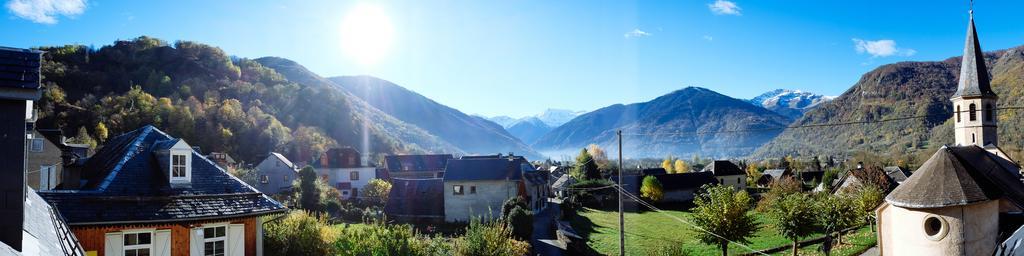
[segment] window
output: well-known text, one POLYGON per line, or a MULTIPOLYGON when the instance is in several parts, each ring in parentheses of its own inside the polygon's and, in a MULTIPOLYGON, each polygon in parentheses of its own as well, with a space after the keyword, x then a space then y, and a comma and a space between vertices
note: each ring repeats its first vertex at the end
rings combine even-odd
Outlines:
POLYGON ((462 195, 464 194, 463 190, 463 186, 459 185, 454 185, 453 188, 453 194, 456 195, 462 195))
POLYGON ((33 138, 35 139, 31 139, 30 151, 33 152, 42 152, 43 150, 43 139, 41 138, 33 138))
POLYGON ((56 174, 56 165, 51 165, 49 166, 40 166, 40 175, 39 179, 40 183, 39 188, 41 190, 49 190, 57 185, 56 174))
POLYGON ((204 243, 204 256, 225 256, 225 246, 227 238, 226 233, 226 226, 219 226, 217 227, 209 227, 203 229, 204 243))
POLYGON ((435 174, 435 178, 443 178, 444 174, 444 172, 439 172, 435 174))
POLYGON ((470 192, 468 193, 472 194, 476 194, 476 186, 471 186, 470 188, 470 192))
POLYGON ((957 105, 956 108, 956 116, 957 122, 961 122, 961 109, 959 105, 957 105))
POLYGON ((985 121, 993 121, 993 111, 994 111, 991 104, 986 104, 984 108, 985 117, 985 121))
POLYGON ((269 176, 265 175, 261 175, 260 179, 260 183, 263 184, 268 184, 269 182, 269 176))
POLYGON ((359 192, 358 188, 352 188, 352 194, 351 192, 352 197, 358 197, 359 192))
POLYGON ((348 159, 348 164, 349 166, 353 166, 356 165, 356 158, 353 156, 349 156, 348 159))
POLYGON ((943 239, 948 232, 947 224, 942 218, 936 215, 930 215, 925 218, 923 225, 924 232, 929 240, 938 241, 943 239))
POLYGON ((742 178, 739 178, 738 176, 737 180, 737 184, 742 184, 742 178))
POLYGON ((186 159, 186 155, 176 154, 172 156, 172 162, 171 166, 172 170, 172 178, 183 178, 187 177, 186 170, 186 166, 187 162, 186 159))
POLYGON ((283 181, 287 182, 289 181, 289 177, 290 176, 286 175, 281 176, 283 177, 283 181))
POLYGON ((350 172, 350 180, 359 180, 359 172, 357 171, 354 171, 350 172))
POLYGON ((341 193, 343 196, 347 196, 349 195, 349 191, 347 190, 342 190, 341 193))
POLYGON ((972 104, 969 105, 969 121, 975 121, 977 120, 976 105, 972 103, 972 104))
POLYGON ((125 256, 149 256, 152 249, 152 233, 148 232, 138 232, 136 233, 125 233, 123 236, 123 248, 125 256))

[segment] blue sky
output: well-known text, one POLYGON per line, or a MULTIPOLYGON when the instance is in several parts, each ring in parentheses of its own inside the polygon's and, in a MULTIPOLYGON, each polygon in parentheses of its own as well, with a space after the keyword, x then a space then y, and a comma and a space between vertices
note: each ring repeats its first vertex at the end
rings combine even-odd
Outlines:
MULTIPOLYGON (((0 19, 0 29, 19 33, 0 33, 0 46, 25 47, 75 43, 99 46, 145 34, 169 41, 188 40, 219 46, 230 54, 242 57, 280 56, 291 59, 324 76, 367 74, 384 78, 469 114, 522 116, 536 114, 547 108, 592 110, 612 104, 642 102, 687 86, 705 87, 736 98, 749 98, 774 88, 796 89, 838 96, 858 80, 862 74, 878 66, 899 61, 940 60, 961 54, 967 22, 967 1, 826 1, 804 0, 770 1, 735 0, 637 1, 551 1, 542 0, 498 1, 413 0, 403 1, 164 1, 48 0, 58 5, 38 5, 34 0, 4 0, 4 17, 0 19), (345 38, 340 28, 355 6, 372 6, 386 16, 394 35, 384 54, 372 64, 362 63, 342 49, 345 38)), ((976 3, 976 23, 985 50, 1003 49, 1024 44, 1024 28, 1018 17, 1024 1, 996 0, 976 3)))

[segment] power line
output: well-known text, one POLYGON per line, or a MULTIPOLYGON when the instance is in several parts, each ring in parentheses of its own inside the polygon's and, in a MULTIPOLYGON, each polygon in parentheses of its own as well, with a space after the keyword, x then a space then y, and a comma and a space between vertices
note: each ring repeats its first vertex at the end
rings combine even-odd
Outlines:
MULTIPOLYGON (((726 133, 742 133, 759 132, 783 130, 795 129, 832 127, 865 124, 882 123, 898 121, 902 121, 916 119, 922 119, 932 117, 951 117, 951 114, 939 113, 941 114, 933 114, 909 116, 891 118, 876 120, 868 120, 828 123, 809 124, 753 129, 742 129, 718 131, 705 131, 683 132, 664 132, 642 133, 623 133, 622 136, 643 136, 666 135, 702 135, 726 133)), ((1024 109, 1024 106, 1012 106, 1006 107, 995 108, 995 110, 1019 110, 1024 109)), ((958 113, 970 113, 970 110, 963 110, 958 112, 954 110, 953 114, 958 113)), ((975 112, 979 112, 983 110, 975 110, 975 112)))

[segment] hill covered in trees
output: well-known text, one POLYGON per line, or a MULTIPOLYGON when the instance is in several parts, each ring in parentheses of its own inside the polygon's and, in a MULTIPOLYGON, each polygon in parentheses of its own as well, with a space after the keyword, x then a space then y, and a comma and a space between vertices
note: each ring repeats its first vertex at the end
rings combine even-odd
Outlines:
POLYGON ((79 45, 40 47, 44 52, 43 68, 44 97, 38 103, 40 127, 59 127, 79 141, 100 144, 107 138, 148 124, 152 124, 201 148, 203 152, 225 151, 250 163, 272 151, 284 152, 297 161, 307 161, 329 146, 352 146, 377 153, 448 151, 456 148, 417 128, 397 121, 380 122, 391 117, 380 112, 375 113, 349 95, 329 86, 302 80, 291 80, 277 71, 253 60, 231 57, 218 48, 194 42, 181 41, 171 44, 151 37, 140 37, 133 40, 115 42, 97 49, 79 45))
POLYGON ((376 108, 406 123, 417 126, 471 154, 490 154, 511 152, 535 159, 540 158, 539 154, 535 152, 527 145, 500 125, 480 117, 468 115, 460 111, 437 102, 422 95, 386 80, 369 76, 340 76, 327 79, 351 94, 376 108))
MULTIPOLYGON (((794 122, 796 126, 814 124, 854 122, 866 121, 872 123, 826 127, 789 129, 751 155, 757 158, 791 155, 848 155, 858 152, 872 152, 879 155, 898 155, 933 152, 939 147, 953 142, 952 105, 949 99, 956 90, 961 60, 958 56, 943 61, 929 62, 904 62, 885 65, 867 73, 852 87, 836 99, 818 106, 794 122)), ((999 108, 1024 106, 1024 46, 985 54, 993 88, 999 96, 999 108)), ((1024 119, 1019 110, 1007 109, 998 111, 1000 147, 1012 155, 1019 154, 1024 138, 1024 130, 1019 125, 1024 119)))

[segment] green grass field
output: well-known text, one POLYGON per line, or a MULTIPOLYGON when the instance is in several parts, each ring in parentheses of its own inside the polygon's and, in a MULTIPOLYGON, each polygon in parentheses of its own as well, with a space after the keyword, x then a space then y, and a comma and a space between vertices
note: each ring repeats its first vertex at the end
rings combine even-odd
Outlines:
MULTIPOLYGON (((721 255, 720 250, 715 246, 703 244, 695 237, 696 230, 689 226, 661 213, 651 211, 640 213, 625 213, 626 247, 627 255, 721 255), (680 251, 683 253, 667 253, 680 251)), ((588 244, 599 253, 612 255, 618 253, 618 216, 616 211, 605 211, 587 208, 580 212, 581 218, 577 218, 572 221, 574 228, 588 240, 588 244)), ((866 227, 844 237, 844 243, 835 248, 832 255, 854 255, 874 245, 876 236, 866 227)), ((778 235, 776 231, 768 225, 768 220, 762 215, 755 215, 762 227, 750 241, 749 247, 760 250, 791 244, 790 241, 778 235)), ((822 255, 818 250, 818 245, 812 245, 799 249, 800 255, 822 255)), ((742 254, 752 252, 735 244, 730 244, 729 249, 730 254, 742 254)), ((689 221, 689 212, 679 211, 666 211, 670 214, 689 221)), ((778 255, 791 255, 791 251, 779 252, 778 255)))

